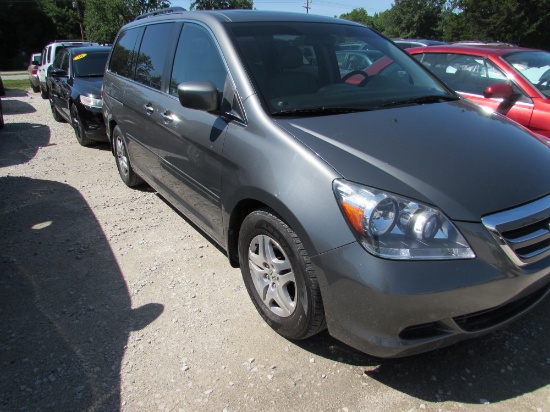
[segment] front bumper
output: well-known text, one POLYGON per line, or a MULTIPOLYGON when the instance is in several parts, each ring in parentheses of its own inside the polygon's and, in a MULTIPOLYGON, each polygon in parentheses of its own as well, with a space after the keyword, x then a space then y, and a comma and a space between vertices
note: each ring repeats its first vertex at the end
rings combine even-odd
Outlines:
POLYGON ((400 357, 428 351, 487 333, 511 322, 527 312, 550 293, 550 257, 523 268, 514 265, 481 224, 460 224, 459 228, 475 251, 477 258, 469 260, 429 261, 397 261, 381 259, 370 255, 357 242, 312 258, 318 272, 324 302, 328 329, 331 335, 349 345, 372 355, 382 357, 400 357))
POLYGON ((96 141, 107 142, 108 140, 106 133, 106 129, 102 114, 102 109, 93 107, 92 108, 79 105, 81 107, 78 107, 80 117, 86 137, 92 140, 96 141))

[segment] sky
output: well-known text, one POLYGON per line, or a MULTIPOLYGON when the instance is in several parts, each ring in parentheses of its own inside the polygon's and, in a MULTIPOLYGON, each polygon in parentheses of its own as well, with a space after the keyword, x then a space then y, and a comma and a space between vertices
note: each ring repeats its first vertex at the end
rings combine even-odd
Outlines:
MULTIPOLYGON (((367 0, 363 1, 353 0, 309 0, 309 13, 332 17, 351 12, 354 8, 365 8, 370 16, 388 9, 393 5, 394 0, 367 0)), ((292 12, 306 13, 306 0, 253 0, 254 9, 261 10, 286 11, 292 12)), ((171 0, 171 6, 185 7, 188 11, 191 1, 187 0, 171 0)))

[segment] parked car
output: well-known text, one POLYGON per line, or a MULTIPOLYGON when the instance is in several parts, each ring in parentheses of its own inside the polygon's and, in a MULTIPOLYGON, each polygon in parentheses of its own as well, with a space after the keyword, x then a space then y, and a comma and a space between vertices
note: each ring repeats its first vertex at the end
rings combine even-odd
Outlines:
POLYGON ((402 356, 434 349, 495 330, 525 314, 550 293, 550 148, 534 134, 500 116, 488 113, 446 87, 408 54, 375 31, 354 22, 304 14, 227 10, 186 12, 180 9, 169 9, 139 17, 119 30, 105 73, 103 114, 120 178, 131 187, 147 182, 225 250, 232 265, 240 266, 244 282, 257 311, 274 330, 288 339, 304 339, 328 327, 330 334, 356 348, 377 356, 402 356), (385 55, 366 68, 380 67, 384 59, 394 62, 356 85, 346 82, 357 74, 343 75, 337 64, 335 40, 366 44, 385 55))
POLYGON ((0 99, 0 128, 1 130, 4 126, 3 110, 2 105, 2 99, 0 99))
POLYGON ((509 43, 502 42, 496 41, 485 41, 475 40, 473 41, 459 41, 451 43, 454 45, 458 45, 479 46, 501 46, 512 47, 516 47, 517 45, 509 43))
POLYGON ((336 56, 340 70, 345 73, 355 70, 363 70, 375 61, 380 58, 384 56, 384 54, 376 50, 343 50, 336 52, 336 56))
POLYGON ((408 52, 421 62, 449 86, 465 97, 491 110, 506 116, 537 133, 550 139, 550 53, 546 51, 508 46, 452 46, 431 47, 420 49, 409 49, 408 52))
POLYGON ((111 47, 101 46, 90 46, 86 47, 73 47, 61 49, 49 69, 48 78, 49 97, 52 114, 56 121, 66 120, 73 126, 77 140, 82 146, 87 146, 96 141, 106 141, 105 126, 102 115, 102 104, 101 89, 106 63, 111 47))
POLYGON ((58 52, 62 48, 76 46, 87 46, 98 45, 97 43, 80 41, 78 40, 55 40, 55 41, 45 46, 42 52, 41 64, 38 69, 37 73, 40 85, 40 90, 42 98, 47 99, 48 97, 47 75, 49 66, 53 63, 58 52))
POLYGON ((4 96, 5 94, 5 90, 1 76, 0 77, 0 96, 4 96))
POLYGON ((41 53, 35 53, 31 55, 30 62, 28 67, 28 71, 30 86, 35 93, 40 91, 40 82, 38 76, 38 69, 41 63, 42 55, 41 53))
POLYGON ((407 49, 417 47, 424 47, 438 45, 445 45, 450 43, 442 41, 423 39, 408 39, 396 38, 392 39, 399 47, 403 49, 407 49))

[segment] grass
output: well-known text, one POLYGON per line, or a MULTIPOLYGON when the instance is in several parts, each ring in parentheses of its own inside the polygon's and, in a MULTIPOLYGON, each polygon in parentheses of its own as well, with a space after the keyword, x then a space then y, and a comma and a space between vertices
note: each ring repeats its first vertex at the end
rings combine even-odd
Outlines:
POLYGON ((9 77, 3 77, 2 80, 5 90, 20 90, 25 91, 29 89, 30 88, 30 84, 28 79, 13 80, 9 80, 9 77))

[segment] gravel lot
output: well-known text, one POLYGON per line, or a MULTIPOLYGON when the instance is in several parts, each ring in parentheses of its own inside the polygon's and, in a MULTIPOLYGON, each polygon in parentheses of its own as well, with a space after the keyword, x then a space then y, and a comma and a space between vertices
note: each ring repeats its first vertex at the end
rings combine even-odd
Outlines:
POLYGON ((488 336, 429 353, 404 359, 382 360, 358 352, 334 340, 326 333, 303 342, 288 342, 265 325, 249 300, 239 270, 231 268, 224 254, 149 188, 132 191, 120 181, 113 158, 106 143, 87 148, 79 146, 70 125, 53 121, 48 103, 37 94, 9 91, 3 101, 6 124, 0 135, 0 411, 457 411, 550 411, 550 306, 548 300, 514 325, 488 336))

